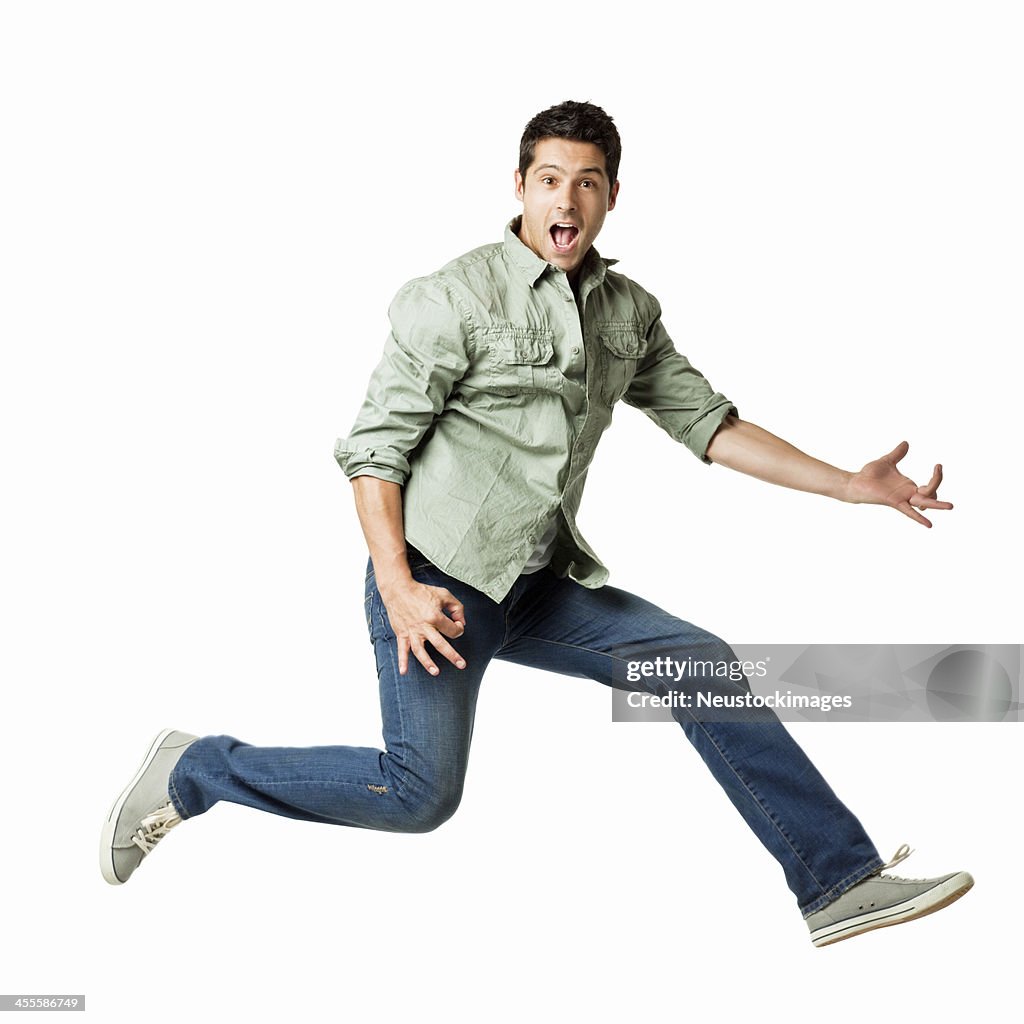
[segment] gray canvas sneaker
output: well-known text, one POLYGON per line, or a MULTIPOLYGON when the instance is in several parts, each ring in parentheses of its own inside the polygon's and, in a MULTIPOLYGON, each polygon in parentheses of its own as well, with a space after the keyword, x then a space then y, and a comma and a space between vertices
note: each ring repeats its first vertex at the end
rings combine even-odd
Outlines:
POLYGON ((963 896, 974 884, 973 876, 964 871, 929 879, 907 879, 880 873, 905 859, 913 851, 904 843, 889 862, 872 875, 852 887, 831 903, 806 918, 811 938, 815 946, 825 946, 873 929, 904 923, 942 909, 963 896))
POLYGON ((100 846, 100 868, 106 881, 114 885, 123 884, 162 837, 182 820, 167 795, 169 775, 186 748, 199 737, 172 730, 163 730, 153 741, 145 758, 132 780, 114 804, 103 825, 100 846))

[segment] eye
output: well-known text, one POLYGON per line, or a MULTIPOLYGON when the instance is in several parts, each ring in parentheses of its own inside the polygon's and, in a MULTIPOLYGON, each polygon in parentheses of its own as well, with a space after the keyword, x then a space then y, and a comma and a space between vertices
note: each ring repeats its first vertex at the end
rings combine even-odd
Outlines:
POLYGON ((594 187, 594 182, 588 179, 581 182, 581 187, 592 188, 594 187))
POLYGON ((550 184, 554 182, 554 178, 550 176, 546 176, 541 179, 542 183, 546 184, 550 184))

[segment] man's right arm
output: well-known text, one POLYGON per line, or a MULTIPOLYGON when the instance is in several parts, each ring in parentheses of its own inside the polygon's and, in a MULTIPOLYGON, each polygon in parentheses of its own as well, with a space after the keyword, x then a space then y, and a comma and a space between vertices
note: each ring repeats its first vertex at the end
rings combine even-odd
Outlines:
POLYGON ((465 666, 462 658, 445 639, 460 636, 465 625, 462 605, 445 589, 418 584, 412 577, 407 560, 402 509, 402 490, 412 471, 410 458, 442 410, 456 382, 465 374, 469 364, 469 325, 451 292, 437 278, 420 278, 401 288, 389 311, 392 328, 380 362, 371 377, 364 403, 350 435, 335 444, 335 457, 352 482, 357 510, 373 563, 377 584, 396 638, 401 673, 406 673, 409 649, 432 675, 438 671, 424 645, 425 640, 460 669, 465 666))
POLYGON ((408 563, 403 529, 401 488, 398 484, 369 476, 359 476, 352 479, 357 511, 373 564, 377 587, 387 610, 389 622, 396 637, 400 674, 406 674, 410 649, 421 664, 434 676, 439 670, 423 644, 428 641, 436 651, 460 669, 465 667, 465 661, 446 639, 460 637, 465 629, 464 607, 447 589, 419 583, 413 579, 408 563))

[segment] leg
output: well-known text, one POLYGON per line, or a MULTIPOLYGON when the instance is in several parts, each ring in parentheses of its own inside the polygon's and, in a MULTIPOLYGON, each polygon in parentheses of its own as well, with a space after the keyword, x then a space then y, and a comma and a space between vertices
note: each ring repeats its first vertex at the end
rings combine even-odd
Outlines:
MULTIPOLYGON (((695 710, 678 708, 673 712, 684 732, 760 841, 778 860, 805 916, 821 908, 848 888, 879 869, 883 862, 856 817, 844 806, 782 724, 771 713, 756 721, 704 721, 695 710)), ((610 586, 589 590, 543 569, 536 582, 511 609, 509 639, 495 657, 559 673, 592 678, 609 685, 623 677, 617 650, 627 645, 672 653, 680 662, 687 658, 735 661, 735 653, 718 638, 636 596, 610 586)))
POLYGON ((501 606, 434 567, 419 552, 409 551, 414 578, 423 583, 447 587, 464 602, 469 627, 457 646, 468 664, 462 671, 438 657, 439 676, 432 676, 411 656, 407 675, 399 676, 395 639, 370 565, 366 580, 365 605, 368 629, 375 650, 386 749, 346 746, 300 748, 254 747, 227 736, 203 737, 188 747, 171 773, 169 789, 174 806, 183 819, 203 812, 222 799, 297 819, 403 832, 423 832, 439 826, 455 812, 462 794, 480 682, 487 665, 505 633, 505 621, 501 606))

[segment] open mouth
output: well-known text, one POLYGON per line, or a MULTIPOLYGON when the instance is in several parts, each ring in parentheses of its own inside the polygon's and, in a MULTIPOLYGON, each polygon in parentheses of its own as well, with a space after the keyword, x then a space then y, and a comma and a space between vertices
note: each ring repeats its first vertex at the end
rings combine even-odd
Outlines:
POLYGON ((566 254, 572 251, 576 244, 579 234, 579 229, 576 225, 566 222, 562 222, 552 225, 550 232, 555 250, 561 254, 566 254))

